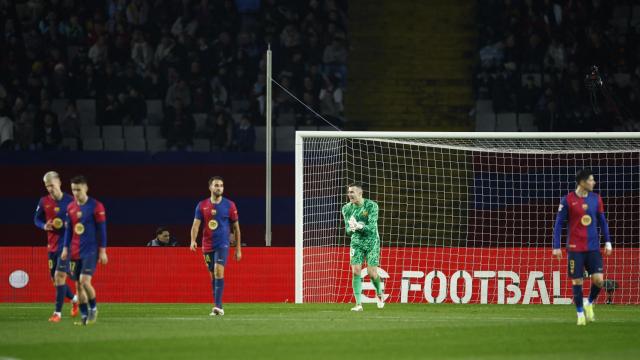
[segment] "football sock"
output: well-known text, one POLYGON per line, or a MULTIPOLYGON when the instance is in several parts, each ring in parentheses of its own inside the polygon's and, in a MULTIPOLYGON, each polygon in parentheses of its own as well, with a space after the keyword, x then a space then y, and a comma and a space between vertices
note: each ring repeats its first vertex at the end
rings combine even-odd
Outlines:
POLYGON ((594 284, 591 285, 591 286, 589 298, 589 304, 593 304, 596 300, 601 290, 601 287, 599 287, 594 284))
POLYGON ((357 305, 361 305, 361 299, 362 285, 361 276, 358 274, 354 274, 352 280, 352 284, 355 300, 357 305))
POLYGON ((63 306, 65 294, 65 289, 66 285, 60 285, 56 286, 56 296, 55 311, 57 312, 61 312, 63 306))
POLYGON ((381 280, 379 274, 378 275, 378 276, 374 278, 372 276, 371 281, 376 291, 377 296, 382 294, 381 284, 381 280))
POLYGON ((214 294, 215 306, 221 309, 222 307, 222 299, 224 287, 224 278, 220 278, 222 279, 215 279, 214 282, 214 294))
POLYGON ((581 285, 573 285, 572 288, 574 300, 575 305, 578 313, 582 313, 583 311, 583 286, 581 285))

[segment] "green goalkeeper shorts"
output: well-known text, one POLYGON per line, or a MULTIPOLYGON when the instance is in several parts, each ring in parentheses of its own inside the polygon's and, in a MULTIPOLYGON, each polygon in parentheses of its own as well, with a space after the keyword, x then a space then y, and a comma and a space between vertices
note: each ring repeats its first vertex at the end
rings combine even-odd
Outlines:
POLYGON ((376 241, 373 245, 368 246, 364 246, 352 243, 350 247, 350 265, 361 265, 366 261, 367 266, 379 266, 380 250, 380 242, 376 241))

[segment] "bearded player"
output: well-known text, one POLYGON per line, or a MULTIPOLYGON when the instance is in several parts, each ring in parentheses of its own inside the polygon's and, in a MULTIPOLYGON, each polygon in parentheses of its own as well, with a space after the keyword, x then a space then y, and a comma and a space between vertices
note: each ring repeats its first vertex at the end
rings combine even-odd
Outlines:
POLYGON ((204 223, 202 235, 202 249, 205 262, 210 274, 214 303, 210 316, 224 316, 223 308, 224 272, 228 256, 230 244, 230 233, 233 228, 235 244, 235 261, 241 261, 241 237, 238 214, 235 203, 223 196, 224 190, 224 181, 219 175, 209 179, 210 197, 198 203, 195 210, 195 215, 191 230, 191 243, 190 247, 192 251, 197 251, 197 238, 200 227, 204 223))

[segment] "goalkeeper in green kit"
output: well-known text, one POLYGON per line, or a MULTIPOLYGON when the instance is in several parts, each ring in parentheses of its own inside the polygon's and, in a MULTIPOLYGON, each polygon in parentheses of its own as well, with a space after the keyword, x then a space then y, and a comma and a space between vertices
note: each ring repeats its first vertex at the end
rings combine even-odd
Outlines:
POLYGON ((369 199, 363 198, 363 193, 362 186, 358 184, 352 184, 348 186, 348 197, 350 201, 342 207, 342 214, 344 218, 346 229, 346 234, 351 236, 350 251, 350 263, 352 271, 352 284, 356 305, 350 310, 355 312, 364 311, 361 304, 362 282, 361 275, 362 265, 366 259, 367 268, 367 272, 376 291, 376 297, 377 307, 381 310, 384 306, 384 302, 380 278, 377 269, 379 265, 380 249, 380 239, 377 226, 378 218, 378 207, 377 203, 369 199))

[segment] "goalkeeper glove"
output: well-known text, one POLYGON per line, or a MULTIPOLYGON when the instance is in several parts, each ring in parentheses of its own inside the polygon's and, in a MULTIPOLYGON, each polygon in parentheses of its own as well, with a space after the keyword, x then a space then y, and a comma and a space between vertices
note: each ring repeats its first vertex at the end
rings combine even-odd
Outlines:
POLYGON ((350 231, 352 232, 363 229, 364 227, 364 223, 360 222, 357 222, 355 218, 352 215, 348 223, 350 231))

